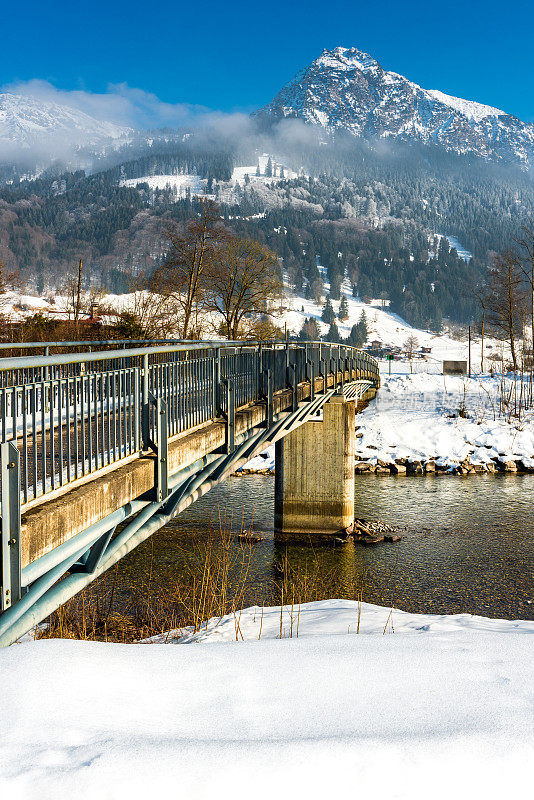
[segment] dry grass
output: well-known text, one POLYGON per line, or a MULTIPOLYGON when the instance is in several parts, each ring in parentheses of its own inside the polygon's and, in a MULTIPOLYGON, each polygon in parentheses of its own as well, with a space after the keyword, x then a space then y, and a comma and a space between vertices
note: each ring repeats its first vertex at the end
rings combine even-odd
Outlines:
POLYGON ((153 539, 145 561, 135 560, 135 581, 128 581, 127 566, 119 564, 53 613, 39 633, 40 638, 66 638, 120 642, 131 642, 186 628, 196 632, 211 618, 233 615, 236 641, 243 638, 240 625, 241 610, 249 604, 262 607, 259 635, 261 639, 264 606, 281 605, 286 613, 280 615, 280 637, 298 637, 301 604, 341 596, 358 602, 355 632, 359 633, 366 579, 366 573, 357 575, 347 568, 343 556, 326 566, 324 548, 299 550, 287 547, 274 563, 260 559, 254 549, 262 545, 242 525, 239 535, 232 534, 232 517, 218 512, 218 519, 202 537, 196 535, 178 545, 172 539, 172 549, 180 564, 180 569, 171 568, 168 575, 155 577, 153 539))

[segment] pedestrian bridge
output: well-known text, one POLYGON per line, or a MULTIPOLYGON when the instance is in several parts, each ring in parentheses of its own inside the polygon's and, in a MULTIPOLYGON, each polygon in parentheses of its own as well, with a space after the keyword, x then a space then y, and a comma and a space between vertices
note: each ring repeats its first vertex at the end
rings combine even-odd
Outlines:
POLYGON ((111 342, 0 345, 5 350, 46 348, 43 354, 0 358, 1 578, 0 645, 10 644, 267 446, 276 443, 275 526, 283 533, 334 533, 351 522, 354 515, 354 415, 357 405, 372 398, 379 386, 378 363, 366 353, 347 346, 321 343, 160 342, 111 342))

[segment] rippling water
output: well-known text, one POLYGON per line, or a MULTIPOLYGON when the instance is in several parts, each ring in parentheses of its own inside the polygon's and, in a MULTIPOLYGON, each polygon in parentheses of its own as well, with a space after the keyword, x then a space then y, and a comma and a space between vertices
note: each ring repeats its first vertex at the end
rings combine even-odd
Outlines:
POLYGON ((494 476, 481 475, 462 478, 449 476, 404 478, 365 476, 356 476, 356 515, 361 518, 378 519, 405 528, 402 542, 366 548, 351 544, 337 547, 278 544, 273 535, 274 478, 264 476, 250 476, 230 479, 207 495, 123 561, 123 579, 134 583, 150 556, 154 580, 167 580, 169 575, 184 568, 184 558, 212 525, 218 526, 219 515, 231 520, 233 529, 239 530, 242 524, 262 533, 265 539, 253 547, 253 566, 250 581, 260 585, 262 578, 272 576, 274 564, 286 559, 296 569, 311 558, 318 559, 330 582, 335 574, 335 585, 330 587, 337 596, 353 596, 354 586, 361 586, 365 601, 394 605, 406 610, 439 613, 469 612, 494 617, 534 619, 534 475, 494 476))

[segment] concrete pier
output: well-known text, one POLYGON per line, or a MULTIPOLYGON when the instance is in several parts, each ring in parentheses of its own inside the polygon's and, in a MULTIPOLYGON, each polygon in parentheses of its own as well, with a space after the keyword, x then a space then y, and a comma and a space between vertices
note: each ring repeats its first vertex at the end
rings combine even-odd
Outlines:
POLYGON ((275 529, 281 533, 310 534, 333 534, 350 525, 354 517, 355 402, 336 395, 323 407, 323 419, 308 421, 276 444, 275 503, 275 529))

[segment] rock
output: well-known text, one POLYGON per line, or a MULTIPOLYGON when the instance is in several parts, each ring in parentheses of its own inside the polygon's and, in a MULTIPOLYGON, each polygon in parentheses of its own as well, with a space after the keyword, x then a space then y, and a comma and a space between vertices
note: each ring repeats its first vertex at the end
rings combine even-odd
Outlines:
POLYGON ((508 461, 504 461, 500 462, 502 466, 502 469, 506 472, 517 472, 517 466, 515 462, 511 460, 506 460, 508 461))
POLYGON ((407 464, 407 470, 408 474, 414 474, 418 475, 423 474, 423 469, 422 465, 420 461, 409 461, 407 464))
POLYGON ((362 537, 358 539, 357 542, 366 546, 374 545, 380 543, 384 541, 384 536, 377 536, 362 537))
POLYGON ((389 542, 398 542, 402 540, 402 536, 395 534, 386 534, 384 537, 384 541, 389 542))
POLYGON ((405 465, 399 463, 395 463, 391 465, 391 470, 392 474, 402 475, 406 475, 407 469, 405 465))
POLYGON ((486 465, 486 471, 489 473, 495 473, 496 471, 496 467, 494 463, 492 462, 488 462, 486 465))
POLYGON ((369 464, 369 472, 373 473, 375 472, 377 468, 376 465, 372 464, 369 464))
POLYGON ((395 460, 395 464, 401 465, 405 465, 408 463, 408 459, 404 457, 400 458, 396 458, 395 460))
POLYGON ((472 469, 478 474, 485 473, 486 469, 484 464, 474 464, 476 465, 472 465, 472 469))
POLYGON ((368 472, 370 469, 370 465, 366 462, 359 462, 355 464, 355 472, 360 473, 368 472))
POLYGON ((390 472, 389 468, 381 466, 377 466, 374 472, 378 475, 388 475, 391 473, 390 472))
POLYGON ((387 462, 381 459, 377 459, 377 465, 381 467, 385 467, 389 469, 390 465, 390 462, 387 462))
POLYGON ((424 469, 425 473, 435 473, 436 469, 435 461, 431 460, 427 462, 426 463, 424 469))

